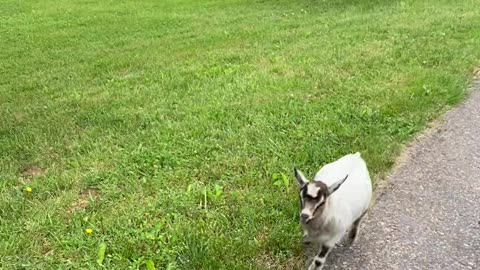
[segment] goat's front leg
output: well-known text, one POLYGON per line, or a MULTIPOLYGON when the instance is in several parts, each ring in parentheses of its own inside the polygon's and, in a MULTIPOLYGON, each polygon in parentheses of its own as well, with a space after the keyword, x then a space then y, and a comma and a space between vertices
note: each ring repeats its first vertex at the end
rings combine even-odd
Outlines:
POLYGON ((305 233, 303 238, 302 245, 304 252, 304 256, 305 254, 306 258, 311 258, 311 257, 316 255, 317 253, 318 244, 315 238, 314 238, 307 234, 309 233, 305 233))
POLYGON ((323 244, 323 246, 322 244, 318 253, 313 259, 309 267, 308 266, 308 270, 322 270, 323 268, 327 257, 332 248, 323 244))
POLYGON ((303 235, 303 239, 302 243, 304 247, 307 247, 313 244, 313 242, 314 242, 312 238, 308 233, 307 231, 304 231, 303 235))

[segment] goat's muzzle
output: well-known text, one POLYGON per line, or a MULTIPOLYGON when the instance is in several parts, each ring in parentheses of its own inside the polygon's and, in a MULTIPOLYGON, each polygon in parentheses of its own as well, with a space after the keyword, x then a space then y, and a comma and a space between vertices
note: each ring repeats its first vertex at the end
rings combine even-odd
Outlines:
POLYGON ((310 215, 303 213, 300 216, 301 222, 305 224, 306 224, 311 220, 310 215))

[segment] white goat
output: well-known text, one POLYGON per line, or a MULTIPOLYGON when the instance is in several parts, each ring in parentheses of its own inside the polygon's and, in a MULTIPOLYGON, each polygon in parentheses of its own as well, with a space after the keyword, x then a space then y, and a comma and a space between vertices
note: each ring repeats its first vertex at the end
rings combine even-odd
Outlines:
POLYGON ((365 214, 370 204, 372 193, 372 184, 366 164, 359 153, 344 156, 336 161, 326 165, 316 174, 313 181, 309 182, 301 172, 295 168, 294 170, 296 178, 300 186, 300 203, 301 207, 300 218, 300 222, 304 231, 305 243, 311 242, 318 245, 318 252, 309 266, 307 270, 321 270, 330 251, 343 237, 348 229, 348 244, 351 245, 356 238, 360 221, 365 214))

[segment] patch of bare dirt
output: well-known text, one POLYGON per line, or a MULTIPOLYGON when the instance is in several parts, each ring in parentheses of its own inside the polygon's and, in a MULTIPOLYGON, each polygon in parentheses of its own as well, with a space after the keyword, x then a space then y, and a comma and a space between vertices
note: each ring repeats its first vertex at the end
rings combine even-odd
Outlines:
POLYGON ((99 190, 92 188, 88 188, 80 193, 78 198, 71 206, 67 211, 68 213, 72 214, 79 211, 86 209, 88 207, 90 200, 96 201, 100 198, 100 194, 99 190))
POLYGON ((14 114, 14 118, 16 121, 16 122, 20 123, 24 122, 24 121, 26 118, 26 114, 21 112, 15 112, 14 114))
POLYGON ((53 250, 52 246, 48 240, 49 239, 44 238, 42 242, 42 252, 44 256, 52 256, 54 254, 54 250, 53 250))
POLYGON ((473 73, 474 77, 475 81, 476 80, 480 79, 480 68, 475 68, 473 73))
POLYGON ((34 165, 28 165, 21 170, 20 175, 24 183, 28 182, 32 179, 38 176, 41 176, 45 171, 45 170, 38 166, 34 165))

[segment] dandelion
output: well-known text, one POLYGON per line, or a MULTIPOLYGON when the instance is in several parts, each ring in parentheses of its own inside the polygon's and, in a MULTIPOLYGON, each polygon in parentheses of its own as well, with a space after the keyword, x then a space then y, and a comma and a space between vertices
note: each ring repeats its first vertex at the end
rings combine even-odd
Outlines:
POLYGON ((30 187, 26 187, 25 190, 26 192, 31 193, 32 192, 32 188, 30 187))
POLYGON ((85 230, 85 233, 88 235, 92 235, 93 234, 93 230, 89 228, 85 230))

